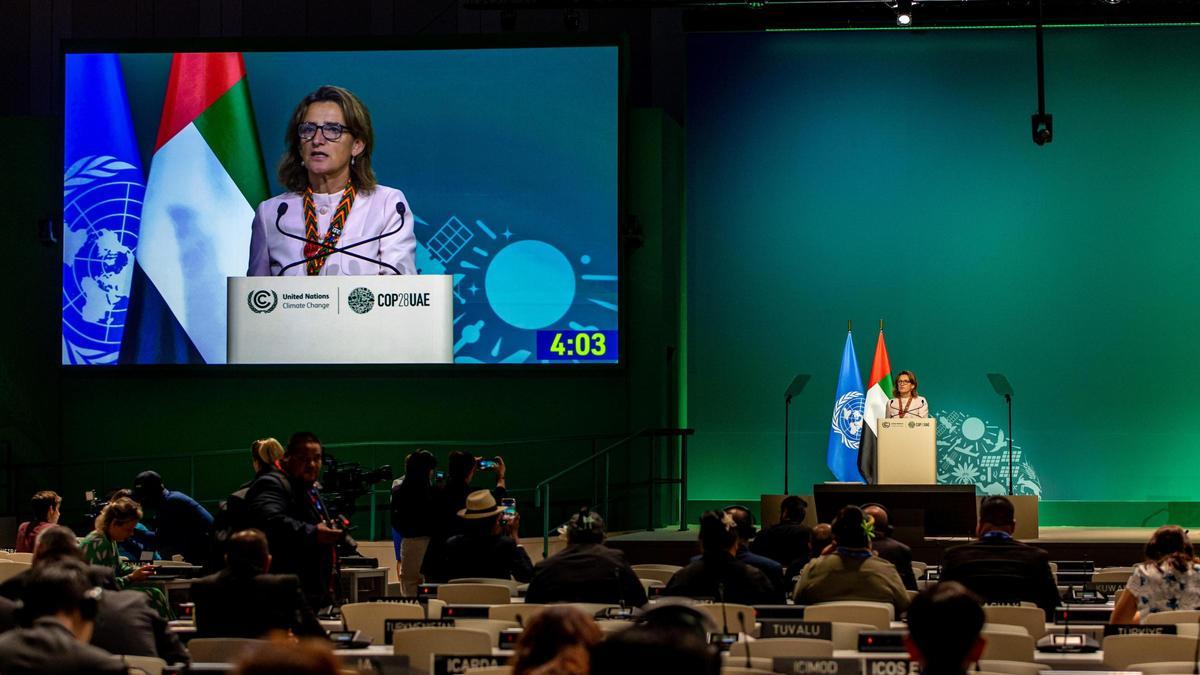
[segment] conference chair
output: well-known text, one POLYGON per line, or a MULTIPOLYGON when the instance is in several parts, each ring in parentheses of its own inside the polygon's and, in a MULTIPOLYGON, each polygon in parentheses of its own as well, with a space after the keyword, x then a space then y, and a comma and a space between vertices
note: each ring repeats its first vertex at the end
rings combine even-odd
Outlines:
POLYGON ((1133 572, 1133 567, 1107 567, 1095 570, 1092 576, 1092 583, 1123 583, 1128 581, 1133 572))
POLYGON ((912 561, 911 566, 916 579, 921 579, 926 573, 929 567, 927 563, 920 561, 912 561))
POLYGON ((999 626, 999 630, 989 630, 985 627, 981 634, 985 639, 986 643, 981 659, 988 660, 1000 660, 1033 662, 1035 654, 1035 640, 1023 628, 1015 626, 999 626))
POLYGON ((712 619, 718 631, 724 631, 727 626, 729 633, 745 632, 750 635, 755 635, 756 615, 754 608, 748 605, 733 603, 692 604, 693 608, 706 614, 712 619), (741 614, 743 621, 739 621, 739 614, 741 614))
POLYGON ((621 632, 633 626, 635 622, 630 620, 613 619, 596 620, 596 624, 606 636, 611 633, 621 632))
POLYGON ((187 643, 187 647, 194 663, 236 663, 245 652, 267 643, 265 640, 241 638, 193 638, 187 643))
POLYGON ((1195 662, 1189 661, 1169 661, 1163 662, 1151 662, 1132 664, 1128 667, 1128 671, 1139 671, 1146 675, 1191 675, 1195 667, 1195 662))
POLYGON ((517 581, 510 579, 473 577, 452 579, 447 583, 452 584, 479 584, 500 585, 509 588, 511 597, 517 597, 520 589, 527 586, 527 583, 517 581))
POLYGON ((665 582, 652 579, 643 578, 639 577, 639 581, 647 595, 649 596, 652 588, 659 587, 665 587, 665 582))
POLYGON ((723 675, 776 675, 773 670, 766 670, 754 668, 748 668, 736 666, 723 666, 720 672, 723 675))
POLYGON ((31 568, 31 563, 19 562, 8 560, 0 560, 0 584, 31 568))
POLYGON ((496 584, 470 583, 454 583, 438 585, 436 598, 450 604, 484 604, 491 605, 510 604, 513 592, 508 586, 496 584))
MULTIPOLYGON (((749 668, 755 670, 764 670, 770 672, 773 668, 773 658, 755 655, 749 658, 749 666, 745 656, 731 657, 727 651, 722 654, 723 672, 725 667, 749 668)), ((752 645, 750 653, 754 654, 754 649, 752 645)))
POLYGON ((464 671, 464 675, 512 675, 513 667, 505 665, 507 666, 500 666, 468 669, 464 671))
POLYGON ((806 606, 803 618, 807 621, 823 621, 868 624, 879 630, 888 630, 894 617, 894 609, 892 604, 867 601, 837 601, 806 606))
POLYGON ((635 573, 644 570, 657 570, 668 571, 673 573, 682 569, 682 567, 677 565, 661 564, 637 564, 631 566, 635 573))
POLYGON ((1200 620, 1200 610, 1174 610, 1168 611, 1150 613, 1140 619, 1142 624, 1159 625, 1165 625, 1174 624, 1178 625, 1191 624, 1197 624, 1200 620))
POLYGON ((523 625, 528 625, 529 621, 538 613, 544 609, 547 605, 532 603, 514 603, 503 605, 496 605, 489 607, 488 619, 516 622, 523 625))
POLYGON ((127 655, 123 655, 119 658, 132 670, 149 675, 162 675, 163 672, 167 665, 166 661, 158 657, 127 655))
POLYGON ((597 613, 610 608, 617 608, 620 606, 615 603, 594 603, 572 602, 570 603, 564 603, 576 608, 589 616, 594 617, 597 613))
POLYGON ((499 647, 499 636, 504 630, 520 628, 519 623, 514 620, 512 621, 488 619, 475 619, 457 619, 455 623, 455 628, 468 629, 481 631, 487 633, 491 640, 493 646, 499 647))
POLYGON ((25 563, 32 563, 33 554, 28 552, 13 552, 7 554, 7 559, 14 562, 25 563))
POLYGON ((393 635, 393 654, 408 656, 411 671, 417 673, 430 673, 433 654, 458 655, 488 654, 492 652, 493 643, 488 633, 478 630, 460 628, 452 627, 426 627, 397 630, 393 635))
POLYGON ((1115 635, 1105 637, 1102 643, 1103 663, 1108 670, 1129 670, 1129 666, 1134 663, 1155 662, 1189 661, 1194 657, 1198 638, 1175 635, 1143 634, 1115 635))
POLYGON ((1043 671, 1050 670, 1050 666, 1033 662, 1013 661, 994 659, 980 660, 978 664, 982 670, 994 673, 1001 673, 1005 675, 1037 675, 1043 671))
POLYGON ((1023 627, 1036 641, 1046 634, 1046 620, 1044 611, 1038 607, 1010 606, 997 606, 989 605, 984 607, 986 621, 990 624, 1005 624, 1023 627))
POLYGON ((664 584, 670 581, 675 572, 667 570, 655 569, 643 569, 639 570, 635 569, 635 573, 640 580, 647 581, 657 581, 664 584))
MULTIPOLYGON (((779 657, 799 657, 832 658, 834 647, 832 641, 803 638, 772 638, 768 639, 753 640, 749 650, 751 656, 772 658, 779 657)), ((740 641, 731 645, 729 653, 731 661, 737 657, 745 658, 747 651, 747 641, 740 641)))
POLYGON ((859 634, 864 631, 872 631, 877 630, 875 626, 862 623, 832 622, 832 641, 835 650, 839 649, 850 650, 857 650, 859 634))
POLYGON ((380 645, 386 643, 385 621, 389 619, 440 619, 444 603, 435 599, 430 599, 427 617, 425 608, 417 604, 411 604, 387 602, 370 602, 348 603, 341 607, 343 624, 348 631, 359 631, 371 638, 373 644, 380 645))

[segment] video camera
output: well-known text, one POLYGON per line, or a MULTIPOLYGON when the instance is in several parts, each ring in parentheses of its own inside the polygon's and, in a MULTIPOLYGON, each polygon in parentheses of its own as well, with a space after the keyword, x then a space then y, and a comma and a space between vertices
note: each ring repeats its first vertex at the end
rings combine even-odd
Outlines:
POLYGON ((368 495, 372 486, 377 483, 392 480, 392 469, 390 465, 384 465, 371 470, 366 470, 358 463, 338 461, 334 455, 326 453, 323 459, 323 472, 321 482, 323 498, 330 511, 330 516, 335 518, 342 517, 348 519, 357 511, 357 501, 362 497, 368 495))

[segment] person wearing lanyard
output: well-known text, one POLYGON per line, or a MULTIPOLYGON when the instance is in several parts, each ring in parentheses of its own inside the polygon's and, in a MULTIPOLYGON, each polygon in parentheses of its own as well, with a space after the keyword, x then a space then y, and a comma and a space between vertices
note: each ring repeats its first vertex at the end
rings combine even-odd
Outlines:
POLYGON ((893 398, 888 401, 886 418, 903 418, 908 417, 929 418, 929 407, 925 398, 917 394, 917 379, 911 370, 902 370, 896 378, 893 398))

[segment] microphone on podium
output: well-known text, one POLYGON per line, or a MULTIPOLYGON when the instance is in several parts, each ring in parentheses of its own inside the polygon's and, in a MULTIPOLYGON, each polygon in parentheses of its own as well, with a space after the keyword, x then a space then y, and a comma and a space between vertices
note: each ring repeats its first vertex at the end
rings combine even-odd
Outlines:
MULTIPOLYGON (((281 218, 288 210, 288 205, 285 201, 278 205, 275 227, 283 236, 318 246, 320 250, 312 259, 325 257, 338 253, 378 265, 389 270, 398 276, 404 273, 391 264, 349 251, 357 247, 380 240, 398 233, 404 228, 405 218, 407 210, 404 201, 398 201, 395 208, 396 213, 400 216, 400 225, 393 230, 354 243, 344 247, 336 247, 290 233, 282 229, 280 222, 281 218)), ((281 268, 275 276, 282 276, 288 269, 308 262, 309 257, 304 257, 281 268)))

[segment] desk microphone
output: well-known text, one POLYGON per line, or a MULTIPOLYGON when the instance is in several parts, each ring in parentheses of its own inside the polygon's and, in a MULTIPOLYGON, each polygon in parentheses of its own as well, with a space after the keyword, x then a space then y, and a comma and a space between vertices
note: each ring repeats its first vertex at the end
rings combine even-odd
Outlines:
POLYGON ((275 226, 278 232, 286 237, 318 246, 320 251, 311 258, 306 257, 282 267, 276 276, 282 276, 288 269, 305 263, 312 259, 327 257, 339 253, 384 267, 399 275, 403 274, 399 269, 388 263, 350 252, 354 248, 377 241, 400 232, 404 227, 406 208, 404 202, 398 201, 395 209, 400 218, 400 224, 396 229, 354 243, 344 247, 336 247, 286 232, 280 225, 281 218, 288 210, 288 202, 282 202, 278 205, 275 226))
POLYGON ((742 633, 746 636, 744 643, 746 646, 746 657, 745 666, 748 670, 752 668, 750 645, 751 640, 744 620, 744 612, 739 610, 737 614, 742 633))
POLYGON ((723 582, 719 582, 717 588, 722 611, 723 630, 723 634, 728 635, 727 614, 725 601, 724 584, 723 582))

